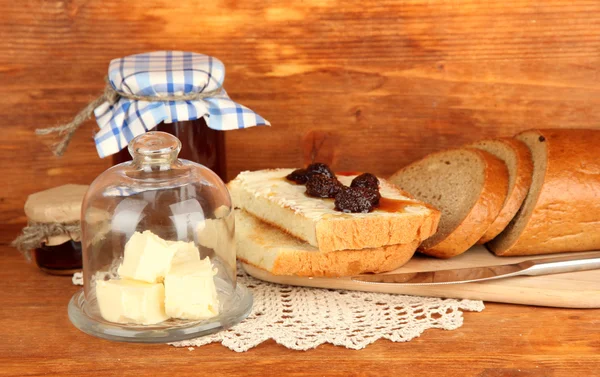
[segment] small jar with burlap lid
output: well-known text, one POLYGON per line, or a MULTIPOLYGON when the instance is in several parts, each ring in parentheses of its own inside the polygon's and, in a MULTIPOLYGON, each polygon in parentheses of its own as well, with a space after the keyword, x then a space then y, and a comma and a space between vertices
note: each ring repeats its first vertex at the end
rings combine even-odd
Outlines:
POLYGON ((50 274, 67 275, 81 269, 82 265, 81 238, 81 205, 88 186, 86 185, 67 184, 30 195, 25 204, 24 210, 28 220, 28 224, 22 231, 18 238, 13 241, 13 245, 23 253, 28 259, 32 259, 32 255, 40 269, 50 274))

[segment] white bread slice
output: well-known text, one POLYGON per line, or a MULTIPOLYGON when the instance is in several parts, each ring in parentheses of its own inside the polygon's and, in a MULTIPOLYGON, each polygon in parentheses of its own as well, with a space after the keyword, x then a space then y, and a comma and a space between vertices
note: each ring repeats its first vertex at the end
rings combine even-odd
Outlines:
MULTIPOLYGON (((373 248, 390 245, 411 243, 417 239, 424 239, 432 235, 436 230, 440 215, 438 211, 416 200, 385 180, 380 179, 380 191, 382 198, 400 201, 406 205, 391 212, 377 209, 370 213, 343 213, 334 209, 334 200, 309 197, 305 193, 305 186, 294 184, 285 178, 294 169, 272 169, 250 172, 242 172, 228 184, 234 205, 306 242, 324 252, 373 248)), ((337 177, 344 185, 349 185, 355 176, 341 176, 337 177)))
POLYGON ((483 236, 477 243, 482 244, 491 240, 503 231, 515 215, 521 206, 526 196, 531 184, 533 169, 533 161, 528 147, 522 142, 513 138, 499 138, 479 141, 467 146, 480 149, 492 154, 503 161, 506 165, 508 169, 508 195, 498 216, 490 226, 483 236))
POLYGON ((528 255, 576 251, 599 250, 600 244, 600 131, 580 129, 549 129, 547 130, 529 130, 519 134, 515 138, 525 143, 531 151, 534 166, 532 184, 520 210, 503 232, 486 245, 496 254, 501 256, 528 255))
POLYGON ((419 249, 422 253, 441 258, 449 258, 463 253, 480 239, 496 218, 500 211, 507 195, 508 179, 507 168, 501 160, 484 151, 470 148, 443 151, 429 155, 395 173, 389 180, 417 198, 430 203, 443 212, 437 233, 422 243, 419 249))
POLYGON ((237 258, 241 261, 267 271, 275 275, 320 276, 334 277, 347 276, 371 272, 376 273, 394 270, 407 262, 413 255, 419 243, 419 239, 405 245, 394 245, 372 249, 339 251, 327 253, 321 252, 316 248, 271 226, 242 210, 236 210, 236 234, 237 258))

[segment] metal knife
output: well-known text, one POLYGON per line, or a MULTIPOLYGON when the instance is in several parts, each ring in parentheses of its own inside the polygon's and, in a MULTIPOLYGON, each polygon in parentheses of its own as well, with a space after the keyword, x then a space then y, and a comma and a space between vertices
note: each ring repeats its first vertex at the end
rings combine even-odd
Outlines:
POLYGON ((530 276, 545 275, 587 270, 600 269, 600 252, 593 252, 584 255, 570 256, 529 260, 514 264, 432 271, 420 272, 362 275, 352 276, 350 280, 368 283, 383 284, 420 285, 442 285, 475 282, 507 278, 517 276, 530 276))

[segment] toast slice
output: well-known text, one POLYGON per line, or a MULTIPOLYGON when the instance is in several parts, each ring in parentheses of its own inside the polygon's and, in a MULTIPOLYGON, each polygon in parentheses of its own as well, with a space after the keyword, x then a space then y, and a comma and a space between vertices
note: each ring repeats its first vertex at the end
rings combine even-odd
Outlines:
POLYGON ((494 238, 503 231, 515 215, 521 206, 526 196, 532 181, 533 163, 530 151, 526 144, 513 138, 486 139, 467 146, 480 149, 492 154, 503 161, 506 165, 508 169, 508 194, 501 211, 497 217, 482 237, 477 243, 480 244, 486 243, 494 238))
POLYGON ((244 263, 249 264, 267 271, 275 275, 317 276, 336 277, 353 275, 371 272, 376 273, 394 270, 407 262, 413 255, 420 241, 416 240, 407 244, 360 250, 349 250, 326 253, 320 252, 317 248, 289 235, 242 210, 236 210, 236 232, 237 258, 244 263))
POLYGON ((594 250, 600 249, 600 148, 600 131, 587 129, 549 129, 545 130, 529 130, 516 135, 515 138, 525 143, 530 149, 533 159, 533 173, 532 184, 520 210, 503 232, 486 245, 496 254, 502 256, 525 255, 594 250))
MULTIPOLYGON (((234 205, 239 208, 243 209, 262 220, 302 240, 324 252, 370 248, 399 244, 409 244, 417 239, 422 240, 431 236, 436 230, 440 215, 439 211, 413 198, 385 180, 380 179, 381 208, 369 213, 343 213, 334 209, 334 200, 309 197, 305 193, 305 186, 292 183, 285 178, 294 169, 273 169, 249 172, 242 172, 228 184, 234 205), (383 206, 383 202, 392 203, 392 206, 383 206)), ((348 186, 356 175, 338 175, 339 181, 348 186)))
POLYGON ((422 253, 441 258, 449 258, 463 253, 480 239, 497 217, 507 196, 508 176, 506 165, 499 159, 487 152, 472 148, 463 148, 443 151, 429 155, 395 173, 389 180, 417 198, 433 205, 442 211, 442 215, 437 233, 423 242, 419 249, 422 253))

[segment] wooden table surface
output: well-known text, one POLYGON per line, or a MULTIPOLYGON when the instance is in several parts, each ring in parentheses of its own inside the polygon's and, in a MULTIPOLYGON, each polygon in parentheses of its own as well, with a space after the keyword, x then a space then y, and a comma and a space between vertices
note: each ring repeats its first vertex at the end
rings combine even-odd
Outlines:
POLYGON ((369 171, 385 177, 428 153, 490 137, 505 137, 530 128, 600 128, 600 2, 596 0, 366 0, 358 1, 336 0, 238 0, 234 1, 162 0, 30 0, 26 1, 0 1, 0 120, 3 132, 0 141, 0 154, 12 157, 0 159, 5 185, 0 192, 0 224, 24 224, 23 205, 28 194, 69 182, 88 184, 110 165, 110 159, 98 158, 91 135, 99 129, 92 119, 78 131, 63 158, 54 158, 47 147, 55 139, 35 137, 34 129, 65 123, 102 91, 110 60, 136 53, 168 49, 199 52, 219 58, 226 65, 225 89, 234 100, 256 111, 271 122, 272 126, 226 132, 228 177, 232 178, 241 171, 280 167, 298 167, 314 161, 327 162, 337 171, 369 171))
POLYGON ((194 375, 231 376, 305 375, 316 376, 521 376, 600 376, 600 310, 557 309, 488 303, 482 313, 464 313, 464 326, 454 331, 428 330, 422 336, 407 343, 396 343, 380 340, 364 349, 358 351, 327 345, 308 351, 292 351, 270 340, 245 353, 236 353, 216 343, 191 350, 163 345, 143 345, 111 342, 94 338, 79 331, 70 323, 67 314, 67 305, 72 294, 80 287, 73 286, 70 278, 45 275, 32 264, 26 263, 17 251, 7 246, 0 246, 0 314, 2 318, 0 350, 0 376, 58 375, 63 376, 175 376, 194 375))

